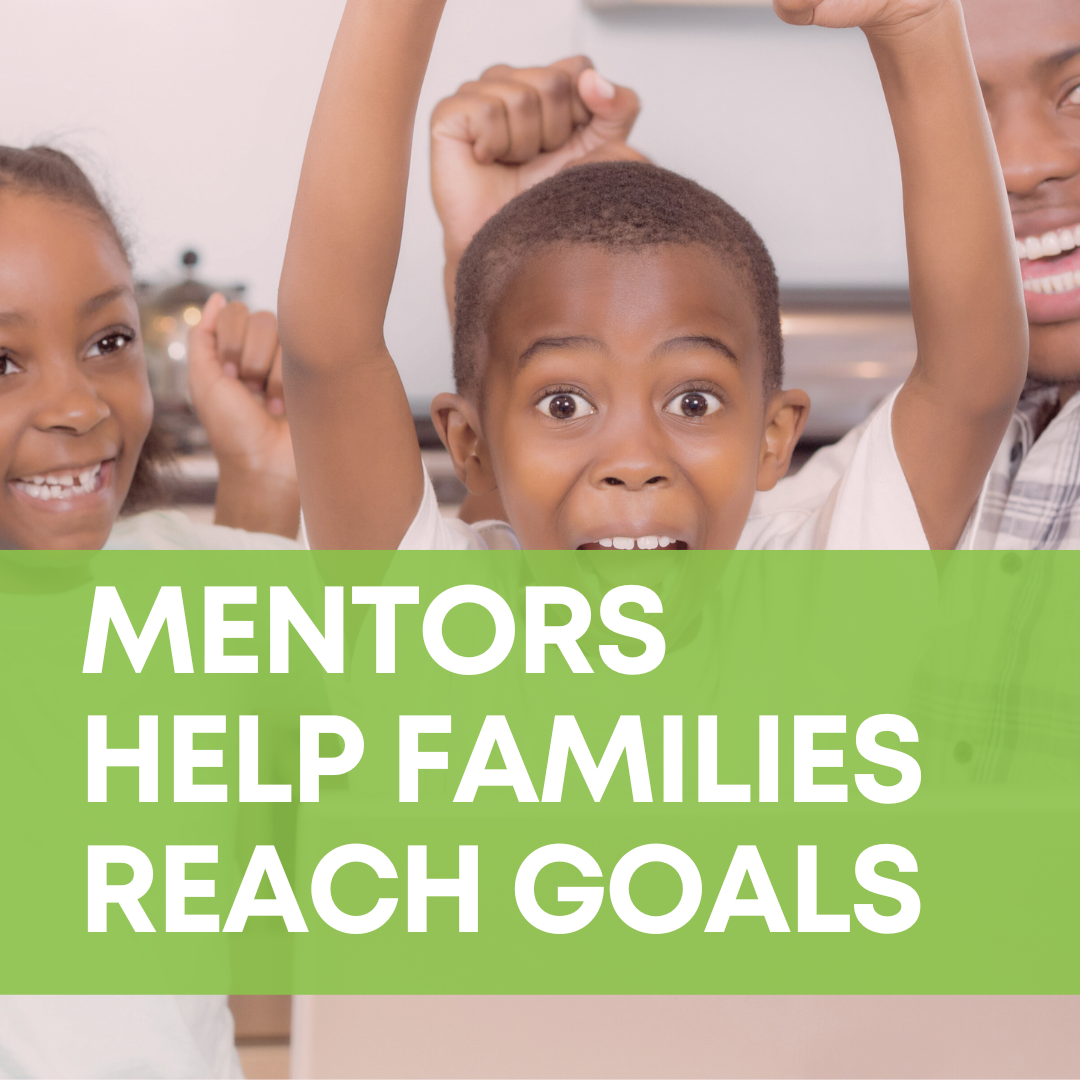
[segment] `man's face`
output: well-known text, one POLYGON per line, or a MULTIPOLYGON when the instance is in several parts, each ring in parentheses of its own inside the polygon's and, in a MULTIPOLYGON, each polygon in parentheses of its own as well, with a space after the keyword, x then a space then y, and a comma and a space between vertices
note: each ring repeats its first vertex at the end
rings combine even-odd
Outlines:
POLYGON ((803 396, 797 391, 765 397, 763 349, 755 307, 745 283, 711 252, 693 247, 653 248, 630 254, 610 252, 596 246, 556 246, 529 260, 505 287, 490 321, 482 408, 482 441, 509 518, 526 548, 730 548, 738 541, 756 487, 770 484, 784 470, 801 421, 803 396))
POLYGON ((976 67, 982 85, 1009 194, 1016 236, 1024 250, 1022 269, 1031 334, 1030 375, 1042 380, 1063 383, 1080 382, 1080 2, 1076 0, 964 0, 964 9, 976 67))

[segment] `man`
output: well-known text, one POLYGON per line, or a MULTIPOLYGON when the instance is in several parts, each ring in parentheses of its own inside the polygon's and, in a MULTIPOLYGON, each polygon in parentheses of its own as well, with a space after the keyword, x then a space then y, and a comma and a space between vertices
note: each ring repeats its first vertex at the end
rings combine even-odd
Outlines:
MULTIPOLYGON (((1031 335, 1029 381, 960 546, 997 549, 1080 548, 1080 423, 1080 271, 1080 5, 1071 0, 964 0, 968 29, 1010 197, 1023 272, 1031 335)), ((441 103, 432 118, 432 182, 436 205, 445 229, 447 297, 451 307, 457 262, 475 231, 514 195, 561 168, 587 160, 639 156, 626 143, 638 111, 637 95, 599 79, 585 58, 577 57, 544 68, 514 69, 500 64, 441 103)), ((811 460, 797 478, 781 482, 762 502, 797 501, 807 488, 833 484, 845 460, 844 443, 811 460)), ((500 516, 497 498, 468 499, 462 511, 467 520, 500 516)))
POLYGON ((982 511, 969 538, 977 548, 1080 548, 1080 396, 1080 256, 1080 27, 1080 6, 1071 0, 963 0, 969 35, 1009 194, 1022 265, 1030 329, 1029 382, 988 480, 982 511))

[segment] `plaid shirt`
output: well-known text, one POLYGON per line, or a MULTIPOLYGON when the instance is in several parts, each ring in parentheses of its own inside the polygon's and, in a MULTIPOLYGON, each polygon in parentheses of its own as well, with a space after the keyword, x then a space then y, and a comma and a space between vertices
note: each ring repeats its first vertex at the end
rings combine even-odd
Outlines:
POLYGON ((1073 395, 1056 416, 1057 387, 1030 387, 1025 390, 987 478, 978 507, 958 547, 984 549, 1039 549, 1080 548, 1080 394, 1073 395))

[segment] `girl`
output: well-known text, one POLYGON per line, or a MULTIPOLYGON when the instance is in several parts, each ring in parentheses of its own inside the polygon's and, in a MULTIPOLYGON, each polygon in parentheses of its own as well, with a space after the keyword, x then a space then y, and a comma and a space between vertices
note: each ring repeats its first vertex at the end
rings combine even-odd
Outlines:
MULTIPOLYGON (((222 466, 217 520, 236 527, 192 524, 180 511, 152 511, 119 517, 156 499, 161 451, 152 428, 152 402, 145 367, 131 267, 121 234, 87 177, 70 157, 48 148, 0 149, 0 547, 28 549, 165 548, 284 548, 294 546, 299 513, 288 428, 281 397, 276 328, 272 315, 249 316, 241 304, 227 307, 221 295, 211 298, 190 342, 192 395, 222 466)), ((226 997, 64 997, 0 997, 0 1076, 242 1077, 226 997)))
POLYGON ((118 229, 87 177, 71 158, 54 150, 0 148, 0 464, 5 482, 0 493, 0 545, 11 548, 232 548, 292 546, 281 538, 255 537, 241 529, 296 535, 298 511, 288 425, 284 417, 274 317, 264 312, 248 318, 242 304, 226 307, 222 296, 212 297, 190 341, 192 394, 222 467, 217 522, 234 527, 196 526, 179 512, 139 515, 115 526, 122 511, 142 508, 159 497, 160 442, 152 430, 152 402, 145 368, 130 260, 118 229))

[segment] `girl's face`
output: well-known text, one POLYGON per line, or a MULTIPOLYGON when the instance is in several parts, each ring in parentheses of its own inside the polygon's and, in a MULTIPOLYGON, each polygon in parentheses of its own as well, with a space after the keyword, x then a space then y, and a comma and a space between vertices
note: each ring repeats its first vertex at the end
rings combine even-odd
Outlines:
POLYGON ((104 544, 125 499, 152 419, 152 402, 146 372, 132 277, 127 261, 107 229, 88 212, 45 196, 0 193, 0 475, 0 547, 27 549, 98 549, 104 544))

